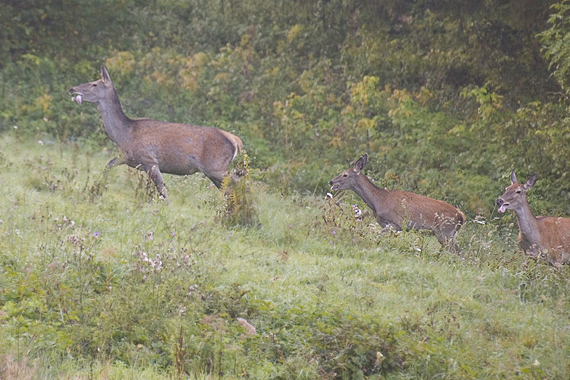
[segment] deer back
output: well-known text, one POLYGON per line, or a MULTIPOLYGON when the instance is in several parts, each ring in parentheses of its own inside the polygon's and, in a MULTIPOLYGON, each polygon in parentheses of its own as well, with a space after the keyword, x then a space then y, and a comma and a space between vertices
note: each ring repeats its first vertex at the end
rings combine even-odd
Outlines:
POLYGON ((394 225, 400 228, 406 224, 408 228, 419 229, 443 229, 448 227, 461 226, 464 222, 465 218, 463 213, 455 207, 443 201, 438 200, 425 196, 413 193, 399 190, 390 190, 377 188, 379 190, 373 198, 374 210, 377 220, 382 220, 382 222, 394 225))

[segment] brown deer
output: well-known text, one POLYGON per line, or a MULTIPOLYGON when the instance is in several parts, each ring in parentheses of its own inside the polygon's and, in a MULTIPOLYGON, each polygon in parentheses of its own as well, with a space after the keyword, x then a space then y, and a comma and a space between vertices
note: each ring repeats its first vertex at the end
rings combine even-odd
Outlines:
POLYGON ((109 168, 123 164, 146 171, 155 184, 160 194, 168 201, 167 191, 163 179, 162 173, 178 175, 190 175, 199 171, 203 173, 219 188, 231 162, 239 153, 243 146, 241 139, 230 133, 216 128, 158 121, 144 118, 140 119, 130 119, 123 112, 117 92, 104 64, 101 68, 101 79, 71 88, 68 92, 73 95, 72 99, 80 105, 85 101, 96 104, 101 113, 105 128, 109 136, 119 146, 122 156, 111 160, 108 164, 109 168))
POLYGON ((511 185, 507 187, 504 194, 495 201, 499 207, 498 211, 503 213, 510 209, 514 211, 516 216, 519 228, 518 241, 519 245, 525 254, 535 259, 547 259, 549 263, 556 268, 560 268, 562 264, 570 264, 570 219, 561 217, 533 216, 529 207, 526 194, 529 189, 535 184, 537 176, 534 174, 523 184, 517 182, 515 171, 511 171, 511 185))
POLYGON ((453 252, 462 253, 456 241, 456 234, 465 221, 465 216, 459 209, 445 202, 413 193, 395 189, 383 189, 376 186, 361 172, 367 162, 367 154, 360 157, 353 167, 348 169, 330 181, 331 190, 338 190, 349 189, 358 194, 372 211, 377 221, 385 230, 391 228, 401 232, 403 223, 409 228, 416 230, 422 229, 431 230, 443 247, 453 252))

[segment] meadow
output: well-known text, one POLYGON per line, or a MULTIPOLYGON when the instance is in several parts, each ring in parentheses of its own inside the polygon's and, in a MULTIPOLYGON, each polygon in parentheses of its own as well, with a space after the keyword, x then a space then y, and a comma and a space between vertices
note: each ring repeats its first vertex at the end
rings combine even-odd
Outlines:
POLYGON ((164 176, 172 205, 162 202, 144 173, 122 166, 107 171, 106 162, 113 157, 113 147, 82 140, 65 144, 54 140, 31 138, 16 130, 0 135, 0 379, 241 379, 562 379, 570 377, 569 279, 567 266, 558 271, 542 262, 524 262, 516 243, 517 223, 502 223, 496 211, 487 218, 469 219, 457 237, 465 255, 445 253, 433 235, 408 231, 383 235, 371 215, 355 219, 353 207, 366 208, 351 192, 337 193, 333 199, 325 199, 325 194, 280 193, 263 183, 263 171, 252 169, 242 196, 247 198, 248 224, 227 216, 237 210, 228 206, 229 199, 201 174, 188 177, 164 176))

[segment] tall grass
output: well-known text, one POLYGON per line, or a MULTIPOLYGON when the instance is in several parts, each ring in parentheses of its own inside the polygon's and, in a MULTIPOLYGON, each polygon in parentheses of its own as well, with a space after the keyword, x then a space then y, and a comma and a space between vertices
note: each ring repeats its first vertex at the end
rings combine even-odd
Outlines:
POLYGON ((227 198, 201 175, 166 178, 172 204, 168 206, 159 200, 144 174, 123 166, 105 170, 110 154, 100 147, 78 141, 75 145, 43 144, 8 133, 0 136, 0 342, 0 378, 136 379, 349 378, 431 379, 436 378, 504 378, 508 379, 569 378, 568 329, 570 286, 567 267, 557 271, 543 263, 524 262, 515 245, 516 226, 500 224, 497 220, 468 222, 459 235, 459 243, 466 253, 462 257, 443 252, 434 236, 408 231, 383 235, 370 214, 355 220, 352 206, 366 207, 348 192, 328 201, 322 196, 279 195, 256 180, 252 171, 249 190, 257 223, 221 223, 219 215, 227 210, 227 198))

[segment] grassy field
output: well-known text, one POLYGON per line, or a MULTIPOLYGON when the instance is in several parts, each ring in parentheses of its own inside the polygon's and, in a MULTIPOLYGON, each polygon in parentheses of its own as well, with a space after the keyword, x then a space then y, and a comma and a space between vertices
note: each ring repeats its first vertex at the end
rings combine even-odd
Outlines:
POLYGON ((122 165, 109 171, 104 168, 113 153, 88 142, 69 145, 21 138, 14 132, 0 137, 0 379, 318 379, 460 379, 570 379, 570 284, 567 266, 558 272, 543 263, 524 263, 515 245, 517 225, 492 221, 469 221, 457 239, 466 254, 461 257, 442 251, 434 236, 407 231, 383 236, 370 215, 361 222, 354 219, 351 204, 364 205, 350 193, 338 194, 334 200, 325 200, 324 194, 281 196, 254 179, 263 177, 254 171, 247 196, 254 200, 255 224, 244 226, 225 222, 226 199, 202 174, 189 177, 166 176, 171 206, 158 200, 145 175, 122 165))

